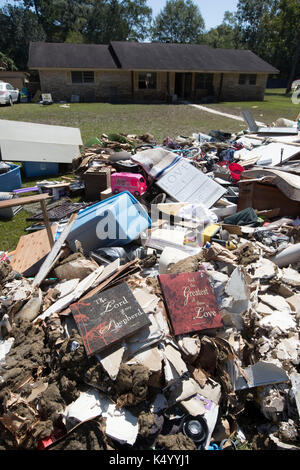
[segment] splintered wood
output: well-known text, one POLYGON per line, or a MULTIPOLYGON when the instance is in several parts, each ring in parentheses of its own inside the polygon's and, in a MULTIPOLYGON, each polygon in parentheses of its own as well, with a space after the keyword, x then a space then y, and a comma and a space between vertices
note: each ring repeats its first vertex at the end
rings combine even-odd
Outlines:
MULTIPOLYGON (((22 274, 26 274, 27 272, 36 273, 41 262, 47 256, 51 249, 48 234, 46 228, 33 233, 20 237, 15 253, 11 262, 11 265, 14 270, 22 274)), ((51 228, 52 234, 54 238, 57 228, 57 224, 54 224, 51 228)))

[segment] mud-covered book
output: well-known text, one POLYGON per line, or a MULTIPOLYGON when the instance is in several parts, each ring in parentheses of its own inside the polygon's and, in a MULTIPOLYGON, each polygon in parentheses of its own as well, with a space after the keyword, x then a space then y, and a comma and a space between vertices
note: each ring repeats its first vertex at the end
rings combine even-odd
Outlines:
POLYGON ((222 319, 215 296, 209 281, 208 276, 204 267, 200 265, 199 272, 184 273, 176 274, 163 274, 158 276, 164 297, 170 319, 175 335, 193 332, 205 329, 218 328, 223 326, 222 319))
POLYGON ((73 304, 70 307, 80 333, 83 339, 84 345, 88 356, 95 354, 135 333, 141 329, 151 324, 148 315, 144 312, 126 283, 123 283, 114 287, 73 304))

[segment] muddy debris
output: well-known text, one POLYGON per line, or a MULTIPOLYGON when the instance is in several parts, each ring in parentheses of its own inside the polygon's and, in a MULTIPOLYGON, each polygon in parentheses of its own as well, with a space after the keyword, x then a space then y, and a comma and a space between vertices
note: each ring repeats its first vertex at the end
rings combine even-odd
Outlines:
MULTIPOLYGON (((265 450, 300 450, 300 347, 299 343, 300 313, 300 262, 299 213, 296 205, 300 200, 298 174, 263 165, 250 153, 262 144, 265 152, 268 144, 243 133, 238 135, 212 130, 208 135, 197 132, 191 136, 168 137, 159 146, 148 133, 142 136, 115 134, 103 135, 73 159, 73 181, 66 184, 70 205, 73 190, 85 199, 86 190, 93 190, 97 200, 83 202, 73 215, 64 216, 55 226, 55 243, 48 253, 40 253, 38 242, 31 253, 38 258, 31 261, 19 246, 13 253, 2 253, 0 260, 0 450, 50 450, 189 451, 234 449, 265 450), (255 185, 271 199, 269 192, 285 187, 284 193, 294 198, 288 206, 277 193, 276 207, 265 209, 263 200, 251 200, 253 191, 243 192, 247 185, 255 185), (88 178, 93 172, 97 185, 88 189, 88 178), (24 258, 32 274, 25 276, 24 258), (184 179, 178 178, 183 164, 185 173, 184 179)), ((58 197, 56 211, 65 214, 64 199, 58 197)))

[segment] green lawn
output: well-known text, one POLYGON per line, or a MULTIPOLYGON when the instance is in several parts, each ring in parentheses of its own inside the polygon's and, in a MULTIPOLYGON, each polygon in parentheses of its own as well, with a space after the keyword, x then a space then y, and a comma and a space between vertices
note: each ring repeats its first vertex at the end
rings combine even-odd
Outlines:
MULTIPOLYGON (((145 105, 129 104, 123 105, 103 103, 71 104, 69 109, 61 108, 57 103, 50 106, 41 106, 37 104, 19 104, 12 107, 0 107, 0 119, 6 119, 75 127, 80 127, 83 143, 94 137, 101 137, 102 133, 108 134, 114 132, 119 133, 140 135, 147 132, 153 135, 157 143, 161 143, 167 136, 174 138, 179 135, 189 136, 194 132, 202 132, 206 133, 212 130, 222 130, 228 132, 236 132, 247 129, 244 123, 208 113, 187 105, 145 105)), ((267 90, 264 102, 240 102, 212 104, 206 106, 228 113, 238 115, 243 107, 249 107, 257 120, 270 123, 280 117, 295 119, 300 110, 298 106, 292 104, 291 98, 284 95, 284 90, 267 90)), ((26 234, 25 228, 32 224, 25 221, 29 213, 23 209, 11 221, 0 221, 0 251, 9 251, 15 248, 21 235, 26 234)), ((36 180, 30 180, 22 177, 23 186, 34 186, 36 180)), ((60 179, 56 177, 48 179, 60 179)))
POLYGON ((113 132, 129 134, 142 134, 149 131, 159 143, 168 136, 173 137, 180 135, 191 135, 191 133, 199 131, 206 132, 212 129, 223 129, 227 131, 238 131, 242 129, 240 123, 218 116, 214 116, 186 105, 146 105, 128 104, 124 105, 104 103, 75 103, 70 105, 69 109, 59 107, 58 103, 50 106, 43 106, 36 104, 19 104, 12 107, 0 107, 0 119, 6 119, 75 127, 80 127, 83 143, 94 137, 100 137, 102 133, 108 133, 113 132))
POLYGON ((255 119, 266 124, 270 124, 279 118, 284 118, 296 121, 295 120, 300 111, 300 105, 296 105, 292 103, 291 95, 285 96, 285 89, 268 89, 266 92, 264 101, 238 102, 224 102, 216 104, 210 104, 205 106, 221 111, 237 115, 240 115, 240 111, 244 108, 250 109, 255 119))

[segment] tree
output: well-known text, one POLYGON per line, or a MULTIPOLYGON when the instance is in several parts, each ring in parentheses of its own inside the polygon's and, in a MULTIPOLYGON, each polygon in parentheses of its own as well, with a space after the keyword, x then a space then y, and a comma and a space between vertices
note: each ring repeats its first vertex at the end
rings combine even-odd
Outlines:
POLYGON ((152 9, 147 6, 147 0, 139 0, 135 1, 127 0, 120 1, 116 0, 94 0, 88 9, 87 20, 83 32, 86 42, 100 43, 105 44, 113 40, 142 40, 146 39, 149 33, 149 27, 151 20, 152 9))
POLYGON ((33 11, 35 14, 38 22, 46 34, 46 41, 51 42, 65 42, 69 33, 72 32, 80 31, 86 21, 86 13, 87 11, 85 2, 82 2, 78 0, 19 0, 19 3, 28 11, 33 11))
POLYGON ((147 4, 147 0, 123 0, 121 3, 121 9, 122 15, 125 20, 127 29, 126 36, 126 40, 134 40, 141 41, 147 39, 149 36, 151 28, 152 16, 152 10, 147 4))
POLYGON ((297 74, 300 73, 300 38, 299 34, 300 28, 300 4, 298 0, 281 0, 279 6, 279 11, 277 20, 280 30, 280 34, 281 42, 285 56, 281 56, 281 59, 288 58, 288 80, 286 93, 289 93, 294 79, 298 78, 297 74))
POLYGON ((300 73, 299 59, 300 57, 300 43, 299 39, 300 21, 300 5, 299 0, 239 0, 237 11, 237 15, 243 39, 248 48, 279 69, 288 80, 287 92, 289 92, 292 83, 298 72, 300 73))
POLYGON ((10 71, 17 70, 17 68, 15 65, 13 60, 9 57, 0 51, 0 69, 3 68, 4 68, 4 70, 10 71))
POLYGON ((152 40, 165 42, 182 43, 200 43, 202 38, 205 26, 203 18, 197 5, 191 0, 167 0, 165 7, 156 17, 152 29, 152 40))
POLYGON ((86 23, 83 34, 86 42, 91 43, 106 44, 111 40, 126 40, 126 23, 123 18, 121 12, 121 6, 117 0, 95 0, 89 10, 86 23))
POLYGON ((222 24, 215 28, 211 28, 208 32, 204 34, 203 39, 203 43, 215 48, 231 48, 235 49, 242 48, 244 44, 242 39, 235 15, 228 11, 226 11, 223 20, 222 24))
POLYGON ((4 8, 0 9, 0 50, 12 59, 17 67, 24 70, 27 66, 29 47, 30 41, 45 41, 45 34, 38 22, 33 11, 7 4, 4 8))
POLYGON ((65 43, 74 43, 78 44, 80 43, 84 43, 84 38, 82 34, 78 31, 69 31, 67 36, 65 40, 65 43))

